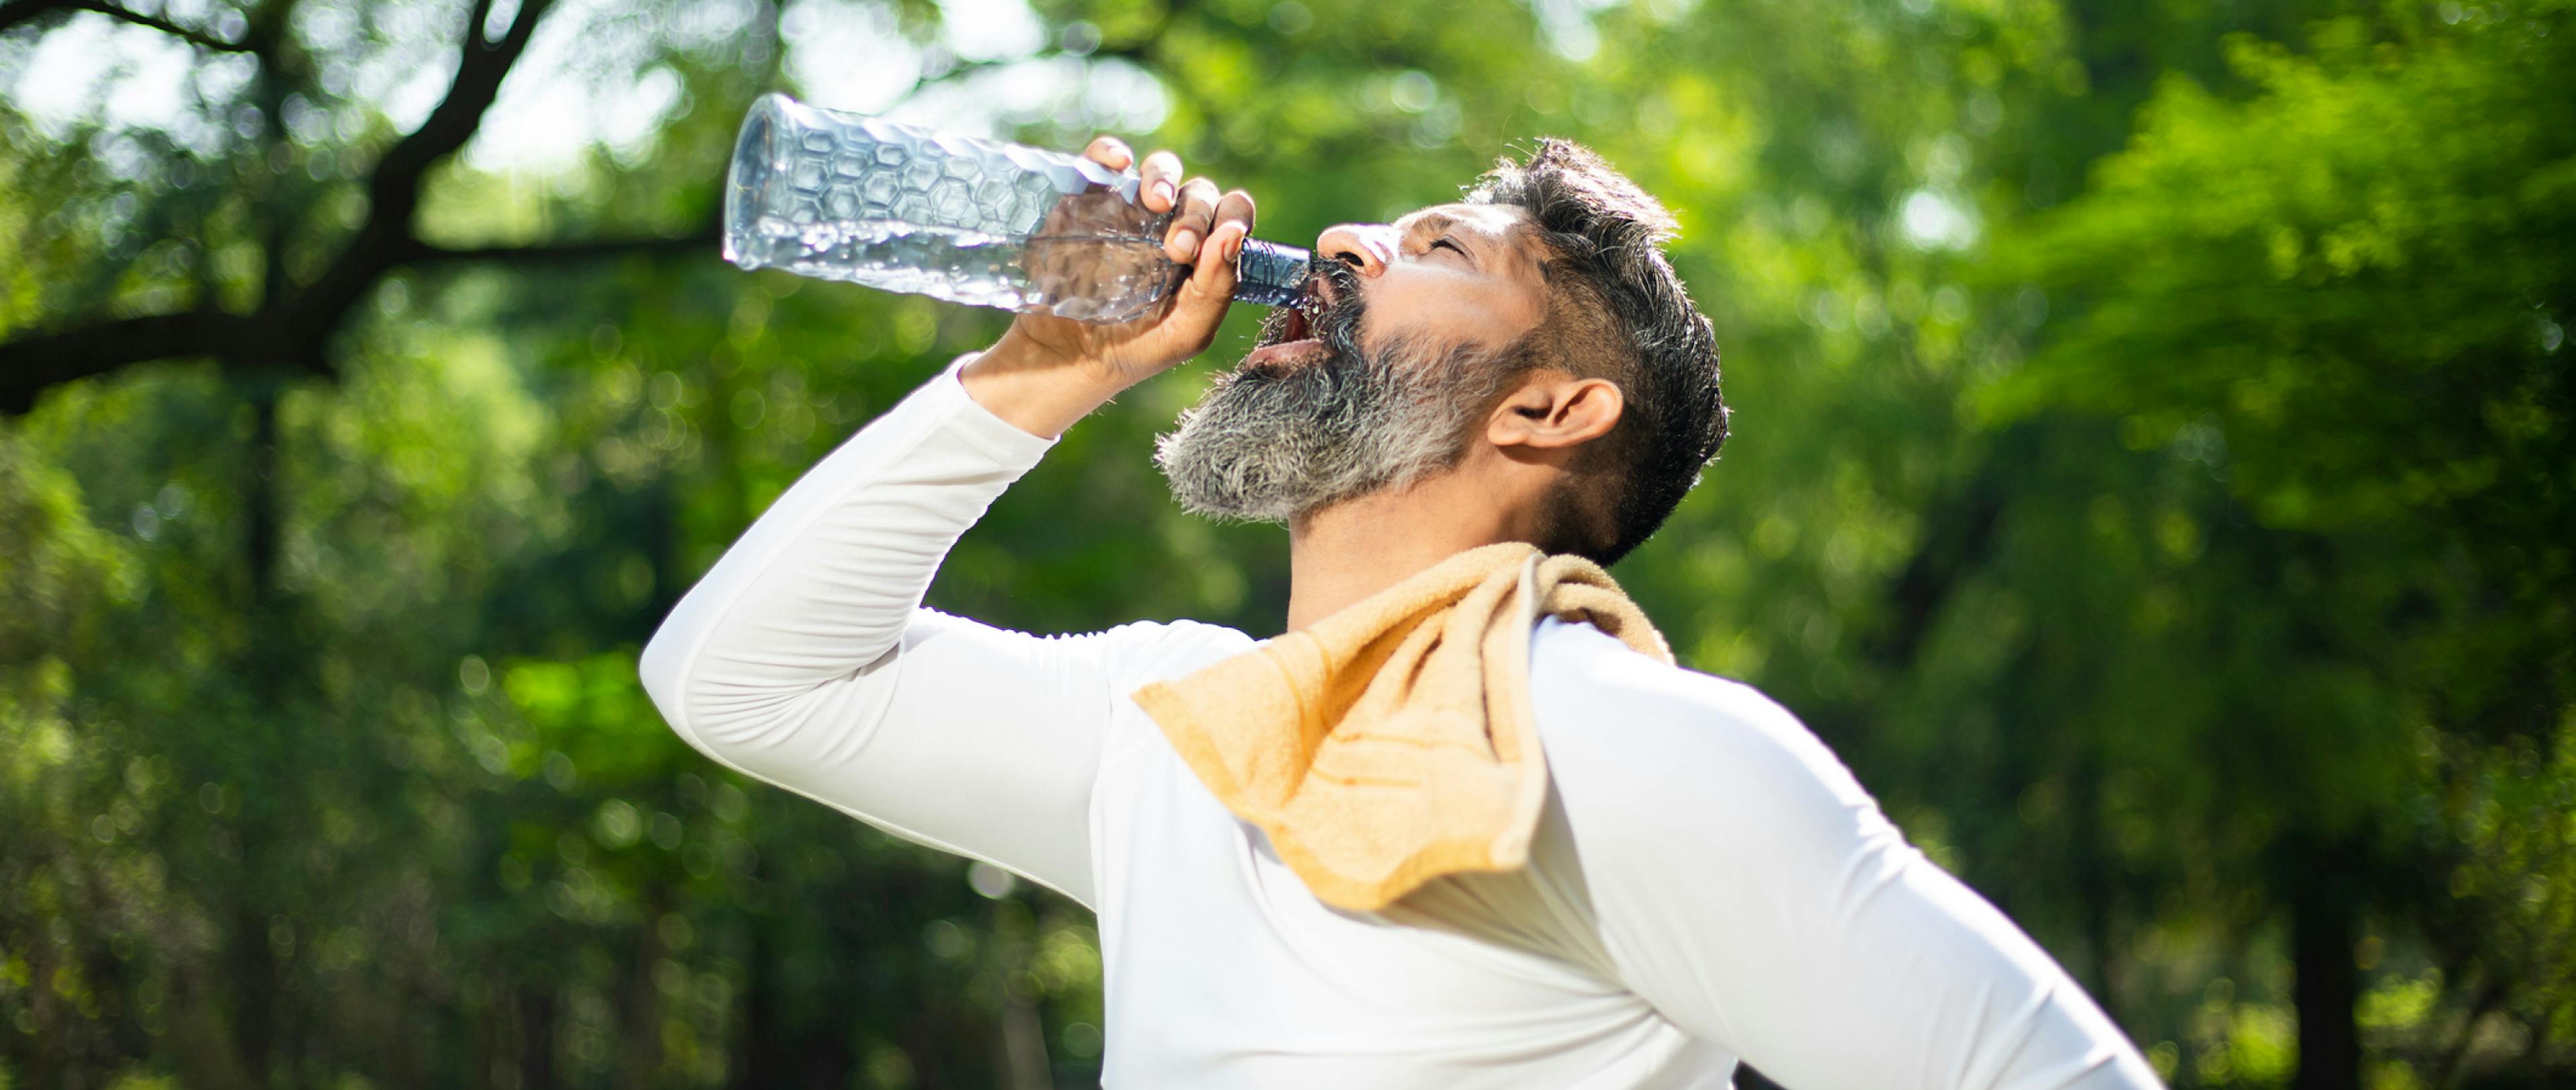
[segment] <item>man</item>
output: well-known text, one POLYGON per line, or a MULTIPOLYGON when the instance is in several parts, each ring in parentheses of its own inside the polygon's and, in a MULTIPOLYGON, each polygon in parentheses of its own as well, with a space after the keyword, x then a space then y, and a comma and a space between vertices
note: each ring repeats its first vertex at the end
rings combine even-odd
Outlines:
MULTIPOLYGON (((1793 1088, 2154 1086, 2141 1056, 2057 965, 1997 911, 1909 847, 1842 767, 1791 715, 1750 688, 1665 664, 1589 625, 1547 616, 1528 634, 1527 701, 1543 745, 1548 794, 1522 867, 1439 876, 1378 911, 1337 910, 1309 891, 1259 830, 1221 805, 1130 695, 1257 649, 1248 634, 1197 622, 1139 623, 1076 637, 1030 637, 919 607, 946 549, 1067 428, 1118 392, 1191 358, 1212 342, 1255 209, 1158 152, 1140 166, 1147 207, 1176 211, 1165 249, 1193 271, 1163 312, 1119 327, 1024 316, 990 349, 963 359, 835 450, 765 513, 675 610, 642 655, 644 683, 674 728, 713 759, 915 841, 1003 866, 1097 911, 1106 979, 1105 1082, 1118 1087, 1725 1087, 1740 1057, 1793 1088)), ((1185 506, 1215 516, 1285 522, 1291 539, 1290 629, 1309 627, 1470 549, 1517 541, 1610 563, 1662 523, 1726 434, 1713 336, 1657 248, 1673 227, 1661 206, 1585 149, 1547 140, 1524 165, 1502 164, 1465 197, 1382 225, 1339 225, 1319 237, 1315 314, 1274 313, 1255 350, 1162 440, 1155 455, 1185 506)), ((1105 137, 1086 154, 1116 170, 1134 157, 1105 137)))

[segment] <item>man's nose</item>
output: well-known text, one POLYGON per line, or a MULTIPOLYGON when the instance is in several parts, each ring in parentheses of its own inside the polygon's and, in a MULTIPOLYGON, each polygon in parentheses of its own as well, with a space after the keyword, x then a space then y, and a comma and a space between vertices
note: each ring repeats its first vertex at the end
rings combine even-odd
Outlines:
POLYGON ((1394 261, 1396 253, 1396 233, 1389 224, 1340 224, 1327 229, 1318 237, 1316 250, 1328 258, 1349 264, 1363 277, 1373 278, 1381 274, 1394 261))

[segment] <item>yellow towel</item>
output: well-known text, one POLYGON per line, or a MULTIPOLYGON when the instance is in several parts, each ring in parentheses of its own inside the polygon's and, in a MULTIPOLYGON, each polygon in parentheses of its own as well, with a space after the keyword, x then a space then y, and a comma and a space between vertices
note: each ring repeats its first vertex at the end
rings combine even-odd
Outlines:
POLYGON ((1321 901, 1349 910, 1378 910, 1434 878, 1455 872, 1508 870, 1523 865, 1545 799, 1547 772, 1529 702, 1527 668, 1529 635, 1542 613, 1589 622, 1660 661, 1674 661, 1661 635, 1602 568, 1576 555, 1546 556, 1532 544, 1504 543, 1467 550, 1355 605, 1178 680, 1147 685, 1133 695, 1199 778, 1231 811, 1265 831, 1280 857, 1321 901))

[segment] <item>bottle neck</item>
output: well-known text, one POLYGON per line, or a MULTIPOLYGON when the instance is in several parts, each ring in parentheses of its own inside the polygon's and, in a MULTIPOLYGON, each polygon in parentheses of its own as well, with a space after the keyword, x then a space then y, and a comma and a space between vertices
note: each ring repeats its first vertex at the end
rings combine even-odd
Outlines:
POLYGON ((1236 300, 1274 307, 1293 306, 1303 299, 1311 262, 1311 252, 1302 248, 1247 238, 1243 243, 1237 264, 1237 285, 1233 294, 1236 300))

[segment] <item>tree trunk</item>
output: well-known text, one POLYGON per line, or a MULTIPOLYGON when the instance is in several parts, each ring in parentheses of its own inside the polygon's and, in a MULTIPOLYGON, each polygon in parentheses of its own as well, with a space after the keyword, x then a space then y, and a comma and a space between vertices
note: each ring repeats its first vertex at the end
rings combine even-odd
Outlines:
POLYGON ((233 911, 228 942, 227 958, 233 1004, 233 1044, 249 1086, 266 1086, 272 1084, 275 1035, 274 1015, 278 1005, 279 980, 277 958, 271 944, 268 920, 246 905, 237 905, 233 911))
POLYGON ((2336 861, 2311 853, 2304 878, 2292 895, 2291 943, 2294 962, 2299 1061, 2292 1090, 2358 1090, 2361 1085, 2361 1049, 2356 1014, 2359 986, 2355 957, 2357 909, 2336 861))
POLYGON ((56 967, 53 957, 53 944, 38 928, 30 927, 24 933, 27 939, 24 950, 30 971, 27 1000, 32 1023, 32 1042, 35 1046, 27 1072, 32 1086, 59 1086, 67 1082, 69 1063, 68 1049, 63 1047, 68 1029, 62 1009, 63 1004, 54 987, 56 967))
POLYGON ((523 985, 518 989, 515 1005, 518 1020, 520 1090, 550 1090, 559 1083, 556 1069, 557 1001, 552 993, 541 988, 523 985))
POLYGON ((794 1058, 796 1073, 790 1085, 807 1090, 840 1090, 853 1084, 857 1066, 857 1059, 846 1031, 827 1026, 809 1028, 799 1036, 794 1058))
POLYGON ((2077 789, 2073 804, 2074 826, 2070 839, 2076 883, 2080 891, 2084 931, 2089 956, 2085 984, 2106 1016, 2116 1024, 2122 1023, 2115 936, 2114 901, 2116 894, 2112 870, 2112 853, 2102 818, 2102 777, 2098 763, 2088 754, 2078 759, 2071 779, 2077 789))
POLYGON ((253 413, 252 435, 246 453, 244 487, 244 555, 248 602, 255 611, 269 606, 274 590, 280 536, 277 470, 277 400, 280 393, 274 381, 252 380, 242 389, 253 413))
MULTIPOLYGON (((252 428, 243 463, 242 600, 250 640, 234 652, 235 667, 247 677, 255 697, 272 719, 282 713, 282 653, 277 641, 275 572, 279 548, 276 466, 278 389, 272 382, 250 381, 237 389, 252 411, 252 428)), ((248 1086, 266 1087, 274 1083, 283 983, 279 959, 271 940, 271 918, 259 908, 261 871, 267 864, 264 822, 247 818, 240 828, 242 873, 249 885, 228 883, 231 906, 225 957, 231 982, 233 1044, 248 1086)))
POLYGON ((755 916, 749 922, 750 936, 738 1029, 730 1056, 731 1086, 752 1090, 783 1085, 784 1069, 781 1060, 778 1001, 773 993, 775 975, 770 969, 771 945, 765 920, 755 916))
POLYGON ((1011 1090, 1049 1090, 1053 1083, 1036 997, 1019 985, 1034 945, 1033 924, 1023 906, 1004 898, 993 903, 991 933, 995 939, 995 967, 1002 999, 999 1024, 1000 1064, 1004 1086, 1011 1090))
POLYGON ((634 956, 622 982, 619 1018, 621 1042, 617 1086, 622 1090, 648 1090, 657 1083, 662 1061, 662 1032, 663 1012, 655 969, 665 954, 659 924, 668 897, 656 888, 644 896, 643 924, 638 928, 634 956))

